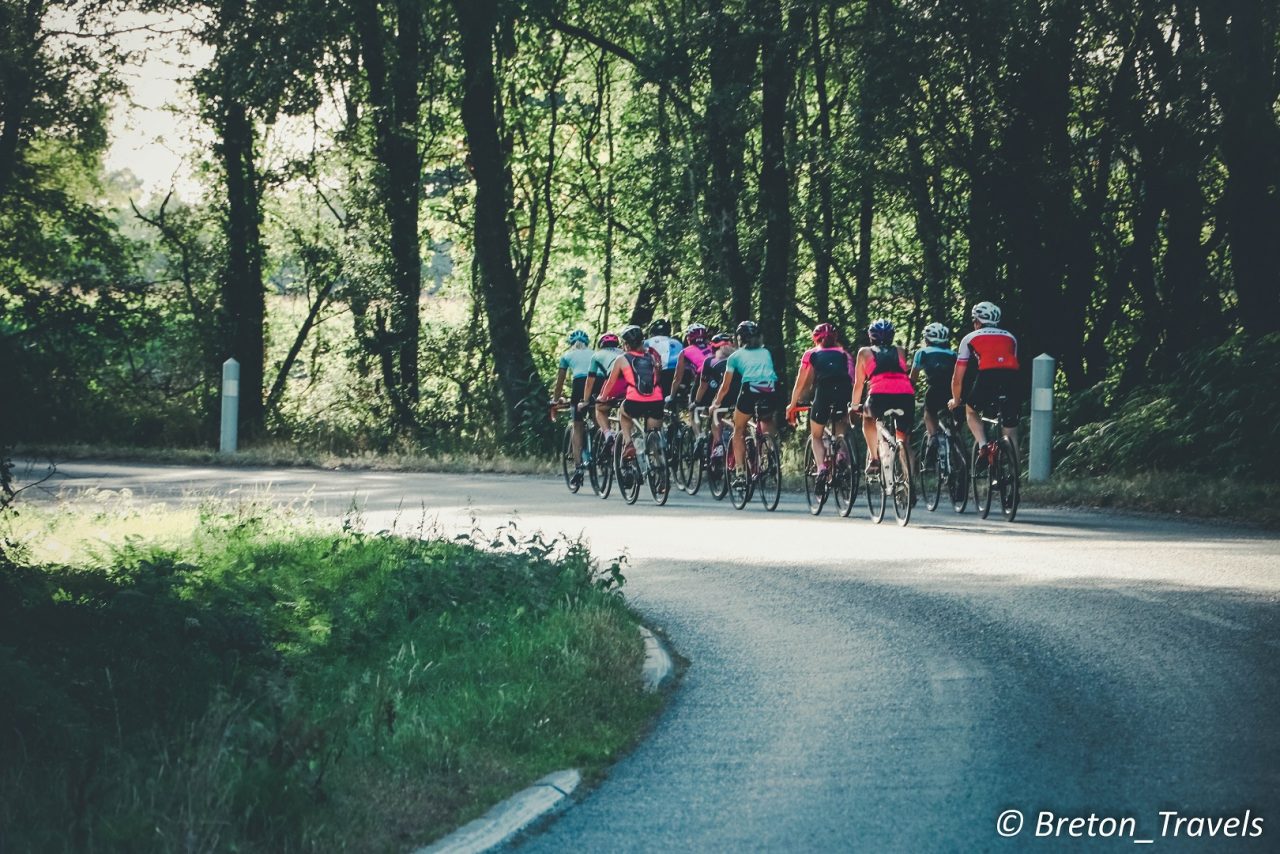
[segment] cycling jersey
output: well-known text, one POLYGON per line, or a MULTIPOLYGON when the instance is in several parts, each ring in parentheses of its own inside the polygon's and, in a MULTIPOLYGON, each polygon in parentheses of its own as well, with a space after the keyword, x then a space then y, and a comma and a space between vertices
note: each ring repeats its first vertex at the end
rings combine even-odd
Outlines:
POLYGON ((586 347, 575 347, 565 352, 559 359, 559 368, 566 371, 573 379, 585 378, 590 372, 595 352, 586 347))
POLYGON ((949 386, 957 359, 956 352, 947 348, 930 345, 916 352, 912 364, 912 370, 922 370, 927 378, 930 388, 937 386, 949 386))
POLYGON ((1017 351, 1017 339, 1008 331, 994 327, 983 327, 967 334, 961 342, 956 361, 960 364, 966 364, 972 359, 976 359, 979 371, 996 370, 1017 370, 1019 366, 1017 351))
POLYGON ((712 351, 710 347, 701 347, 697 345, 687 345, 682 352, 686 361, 692 368, 695 377, 701 373, 703 366, 707 359, 711 357, 712 351))
POLYGON ((596 397, 601 400, 607 400, 620 397, 624 394, 626 385, 624 379, 617 380, 612 387, 604 388, 604 383, 610 375, 615 361, 621 356, 623 351, 618 348, 603 348, 595 352, 591 365, 591 375, 596 377, 601 382, 596 388, 596 397))
POLYGON ((727 358, 727 370, 731 371, 739 377, 743 388, 755 391, 772 391, 777 382, 777 376, 770 351, 766 347, 748 348, 744 347, 737 350, 727 358))
POLYGON ((814 375, 815 382, 819 382, 836 379, 845 375, 851 382, 854 377, 854 363, 849 353, 839 346, 827 348, 821 347, 814 347, 804 353, 801 362, 802 367, 812 367, 814 375))
POLYGON ((914 394, 914 387, 909 378, 905 358, 896 346, 882 348, 872 344, 868 349, 873 357, 873 362, 867 374, 870 394, 914 394))
POLYGON ((664 398, 663 390, 658 382, 658 369, 652 354, 647 352, 627 352, 622 354, 623 361, 621 371, 626 384, 625 396, 627 400, 639 402, 662 402, 664 398), (637 386, 638 381, 648 388, 647 392, 640 390, 637 386), (652 373, 651 376, 637 375, 637 371, 652 373))
POLYGON ((683 347, 680 341, 667 336, 654 336, 644 341, 644 346, 654 351, 659 357, 659 370, 674 370, 683 347))
MULTIPOLYGON (((702 377, 707 381, 707 389, 706 396, 698 401, 699 405, 709 406, 724 381, 728 359, 720 359, 713 356, 704 363, 702 377)), ((736 375, 733 382, 734 387, 729 389, 724 400, 737 399, 737 388, 741 383, 736 375)))

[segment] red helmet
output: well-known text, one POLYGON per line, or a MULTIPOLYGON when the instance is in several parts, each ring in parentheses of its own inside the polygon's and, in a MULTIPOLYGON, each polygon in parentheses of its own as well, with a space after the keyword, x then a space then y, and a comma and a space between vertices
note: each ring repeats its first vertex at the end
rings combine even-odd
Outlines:
POLYGON ((620 339, 616 334, 610 333, 605 333, 599 338, 598 345, 599 348, 616 348, 620 347, 620 339))
POLYGON ((838 334, 836 329, 831 323, 825 322, 819 324, 813 329, 812 334, 813 341, 817 344, 824 346, 833 346, 838 340, 838 334))

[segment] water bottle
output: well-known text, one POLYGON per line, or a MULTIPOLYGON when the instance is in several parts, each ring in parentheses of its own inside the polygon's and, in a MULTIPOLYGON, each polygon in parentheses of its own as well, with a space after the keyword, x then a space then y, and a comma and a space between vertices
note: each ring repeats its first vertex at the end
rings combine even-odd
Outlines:
POLYGON ((644 445, 644 438, 638 435, 633 438, 633 447, 635 448, 637 461, 642 474, 647 475, 649 468, 649 463, 647 451, 644 445))

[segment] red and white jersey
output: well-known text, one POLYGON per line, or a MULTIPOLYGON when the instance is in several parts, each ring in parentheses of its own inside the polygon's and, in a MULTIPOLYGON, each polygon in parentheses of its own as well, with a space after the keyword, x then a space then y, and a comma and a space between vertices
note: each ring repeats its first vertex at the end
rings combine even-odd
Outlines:
POLYGON ((983 327, 967 334, 960 343, 956 362, 963 365, 971 360, 977 360, 979 371, 992 370, 1015 370, 1019 368, 1016 337, 1009 332, 995 327, 983 327))

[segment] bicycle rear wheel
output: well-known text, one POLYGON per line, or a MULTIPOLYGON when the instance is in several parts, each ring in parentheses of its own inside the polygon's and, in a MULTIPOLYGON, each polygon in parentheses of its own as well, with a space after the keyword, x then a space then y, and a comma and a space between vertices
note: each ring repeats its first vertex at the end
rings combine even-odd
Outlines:
POLYGON ((806 445, 804 465, 804 475, 806 495, 811 515, 820 515, 826 500, 826 492, 818 482, 816 462, 811 442, 806 436, 806 445))
POLYGON ((665 504, 669 496, 671 483, 670 478, 670 469, 667 464, 667 459, 663 448, 660 434, 655 431, 651 431, 646 434, 646 453, 648 461, 648 471, 646 476, 651 496, 655 504, 661 506, 665 504))
POLYGON ((682 490, 687 490, 690 468, 688 464, 692 451, 692 434, 689 428, 681 422, 669 431, 669 438, 672 443, 668 455, 671 464, 670 479, 674 481, 675 485, 682 490))
POLYGON ((758 469, 759 462, 754 441, 751 436, 747 436, 744 445, 745 449, 744 460, 740 461, 736 470, 730 470, 728 476, 731 481, 729 485, 731 500, 735 509, 742 510, 749 502, 753 494, 754 480, 753 475, 758 469))
POLYGON ((882 458, 880 471, 874 474, 867 474, 864 479, 864 486, 870 518, 878 525, 882 520, 885 512, 887 494, 883 482, 888 473, 882 458))
POLYGON ((582 485, 580 481, 575 482, 576 466, 572 447, 573 433, 573 423, 572 418, 565 430, 561 450, 562 471, 565 483, 570 492, 576 494, 582 485))
POLYGON ((1001 512, 1006 520, 1011 522, 1015 519, 1020 501, 1020 486, 1019 479, 1020 471, 1018 455, 1012 443, 1008 438, 1002 437, 999 442, 999 450, 997 458, 997 472, 1000 489, 1001 512))
POLYGON ((953 509, 957 513, 963 513, 967 507, 969 499, 969 466, 962 447, 957 439, 953 436, 948 439, 948 465, 947 486, 953 509))
POLYGON ((759 446, 759 474, 757 488, 762 505, 769 512, 775 511, 780 499, 781 487, 780 452, 776 436, 766 435, 761 438, 759 446))
POLYGON ((614 470, 611 448, 607 444, 602 433, 597 430, 593 432, 592 443, 592 461, 589 470, 593 489, 601 499, 607 499, 612 491, 614 470))
POLYGON ((944 444, 942 437, 938 437, 938 446, 931 462, 929 455, 931 439, 926 431, 920 444, 919 458, 920 462, 920 478, 922 494, 925 501, 926 508, 930 511, 935 511, 940 501, 944 476, 944 444))
POLYGON ((991 508, 992 481, 994 474, 990 463, 983 460, 981 446, 975 442, 971 459, 971 467, 975 508, 982 519, 988 518, 991 508))
POLYGON ((830 491, 834 493, 837 506, 842 517, 849 516, 857 500, 860 467, 847 434, 835 439, 835 455, 830 467, 830 491))
POLYGON ((906 526, 909 521, 912 508, 911 495, 912 481, 910 468, 907 458, 907 446, 904 442, 897 449, 893 456, 892 477, 889 483, 892 494, 895 514, 899 526, 906 526))
POLYGON ((615 442, 615 474, 619 490, 627 504, 634 504, 638 498, 642 479, 637 465, 634 458, 630 459, 624 459, 624 443, 621 436, 618 436, 615 442))
POLYGON ((724 499, 728 493, 730 484, 730 471, 727 465, 727 459, 730 451, 727 431, 722 431, 720 444, 722 452, 718 458, 709 454, 707 466, 707 478, 711 495, 718 501, 724 499))
POLYGON ((707 448, 710 438, 705 434, 692 440, 690 444, 689 476, 685 491, 692 496, 698 494, 702 482, 707 454, 707 448))

